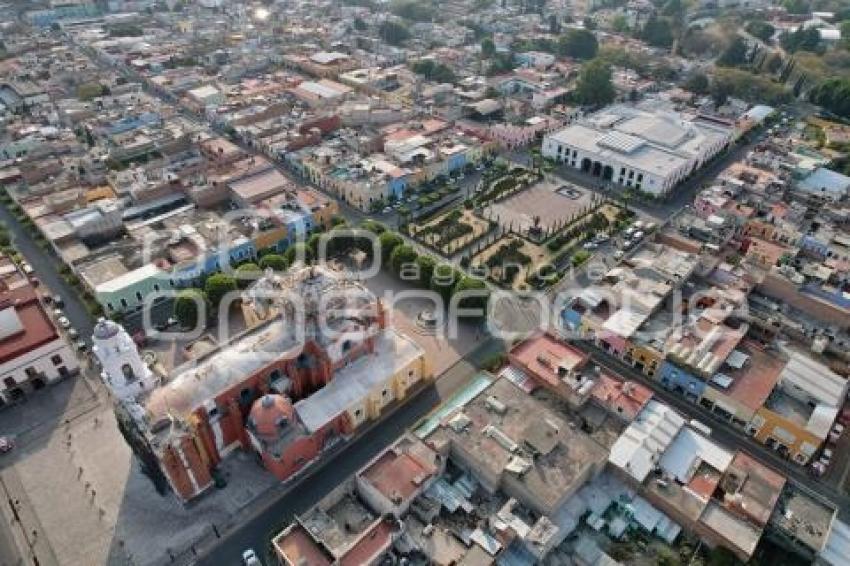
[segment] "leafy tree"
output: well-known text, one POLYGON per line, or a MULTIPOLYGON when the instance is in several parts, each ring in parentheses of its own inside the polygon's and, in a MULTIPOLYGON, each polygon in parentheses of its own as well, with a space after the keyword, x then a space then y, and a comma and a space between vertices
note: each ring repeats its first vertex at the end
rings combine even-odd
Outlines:
POLYGON ((366 219, 359 225, 364 229, 373 233, 377 235, 380 235, 387 231, 387 227, 381 223, 370 219, 366 219))
POLYGON ((197 325, 199 313, 198 308, 199 303, 206 303, 207 297, 201 289, 193 288, 181 291, 175 299, 173 307, 173 315, 181 327, 188 328, 193 328, 197 325))
POLYGON ((436 264, 436 262, 432 256, 422 254, 416 258, 416 264, 419 271, 419 285, 423 288, 429 288, 436 264))
POLYGON ((652 16, 648 19, 639 37, 648 44, 657 47, 664 48, 668 48, 672 46, 674 39, 671 23, 668 18, 652 16))
POLYGON ((809 93, 809 100, 813 103, 821 106, 828 111, 845 118, 850 118, 850 78, 832 77, 817 84, 809 93))
POLYGON ((712 94, 716 102, 726 96, 733 96, 754 103, 763 103, 773 105, 780 105, 789 102, 793 97, 791 91, 783 84, 765 75, 761 75, 745 70, 734 68, 719 68, 715 71, 712 86, 712 94))
POLYGON ((613 30, 617 32, 623 33, 629 30, 628 21, 624 14, 618 13, 613 17, 611 24, 613 30))
POLYGON ((247 287, 262 274, 262 271, 257 263, 248 262, 239 266, 236 270, 240 277, 237 278, 239 286, 243 288, 247 287))
POLYGON ((216 273, 207 278, 204 289, 206 295, 213 308, 217 308, 226 294, 237 290, 237 285, 236 281, 232 276, 222 273, 216 273))
POLYGON ((394 14, 402 18, 416 22, 426 22, 430 21, 434 18, 436 11, 433 4, 429 2, 420 0, 397 0, 390 5, 390 11, 394 14))
POLYGON ((263 271, 270 268, 276 271, 280 272, 284 271, 288 268, 289 264, 283 256, 276 254, 269 254, 264 256, 260 259, 259 266, 263 271))
POLYGON ((718 545, 709 550, 707 562, 709 566, 739 566, 743 564, 735 555, 732 551, 722 546, 718 545))
POLYGON ((460 278, 460 274, 449 264, 442 263, 435 266, 430 283, 430 289, 441 295, 446 305, 448 305, 456 284, 460 278))
POLYGON ((592 32, 585 29, 570 29, 570 30, 559 39, 558 50, 560 54, 582 60, 591 59, 595 57, 598 51, 598 43, 596 37, 592 32))
POLYGON ((481 43, 481 52, 483 57, 489 59, 496 55, 496 48, 493 39, 488 37, 483 39, 481 43))
POLYGON ((612 80, 611 66, 601 59, 593 59, 582 66, 575 92, 576 99, 583 105, 598 106, 610 103, 616 98, 616 92, 612 80))
MULTIPOLYGON (((466 291, 473 291, 486 290, 486 284, 480 279, 468 277, 463 277, 457 283, 454 289, 454 293, 458 293, 466 291)), ((489 296, 473 296, 471 297, 461 298, 458 303, 459 307, 465 309, 482 309, 485 315, 489 296)))
POLYGON ((773 36, 776 30, 772 25, 767 22, 760 20, 753 20, 748 22, 745 27, 746 31, 755 37, 765 42, 769 42, 773 36))
POLYGON ((779 53, 774 52, 767 56, 762 64, 762 69, 770 73, 774 74, 778 73, 781 69, 783 64, 783 59, 779 53))
POLYGON ((388 231, 381 234, 378 238, 379 243, 381 247, 381 253, 383 262, 386 263, 389 259, 394 249, 398 246, 403 244, 403 239, 398 234, 388 231))
POLYGON ((716 61, 717 65, 728 67, 732 67, 744 65, 747 61, 748 46, 745 40, 740 37, 736 37, 716 61))
POLYGON ((79 86, 76 93, 79 100, 86 101, 101 96, 104 92, 104 88, 101 84, 94 82, 86 83, 79 86))
POLYGON ((297 260, 302 259, 307 263, 311 263, 315 256, 309 246, 303 242, 297 242, 288 247, 284 253, 283 257, 287 265, 293 265, 297 260))
POLYGON ((502 74, 513 70, 515 66, 514 61, 514 53, 502 53, 500 52, 493 58, 486 72, 487 76, 492 76, 502 74))
POLYGON ((390 265, 393 272, 399 274, 405 265, 414 263, 418 257, 418 255, 411 245, 403 244, 395 247, 390 256, 390 265))
POLYGON ((457 78, 453 70, 444 64, 430 59, 425 59, 415 62, 412 66, 413 71, 417 74, 424 76, 428 80, 440 83, 452 83, 456 82, 457 78))
POLYGON ((379 36, 387 43, 395 46, 399 46, 405 43, 411 36, 411 35, 407 27, 401 23, 389 20, 385 20, 379 27, 379 36))
POLYGON ((810 3, 806 0, 782 0, 781 4, 789 14, 796 14, 801 15, 810 13, 811 9, 810 3))
POLYGON ((780 38, 780 42, 785 50, 791 53, 799 51, 806 51, 816 53, 821 53, 825 50, 821 42, 820 33, 818 29, 814 28, 805 28, 801 26, 794 31, 783 33, 780 38))
POLYGON ((708 78, 704 73, 698 72, 694 72, 686 79, 682 85, 683 88, 695 94, 700 95, 708 94, 710 86, 710 82, 708 78))

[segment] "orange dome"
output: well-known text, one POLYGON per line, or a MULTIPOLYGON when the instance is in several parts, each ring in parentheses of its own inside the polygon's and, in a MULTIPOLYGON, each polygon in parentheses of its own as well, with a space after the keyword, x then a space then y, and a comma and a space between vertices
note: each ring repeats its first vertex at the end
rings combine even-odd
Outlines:
POLYGON ((259 437, 278 437, 294 420, 294 410, 289 399, 277 394, 267 394, 254 402, 248 418, 248 425, 259 437))

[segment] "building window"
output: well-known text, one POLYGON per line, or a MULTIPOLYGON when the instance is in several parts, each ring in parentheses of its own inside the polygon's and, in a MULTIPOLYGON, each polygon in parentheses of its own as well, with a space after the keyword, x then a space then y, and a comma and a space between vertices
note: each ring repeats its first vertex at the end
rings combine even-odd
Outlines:
POLYGON ((136 297, 139 303, 143 301, 143 298, 142 293, 137 291, 136 293, 136 297))
POLYGON ((107 303, 107 307, 108 311, 114 311, 114 307, 113 307, 112 303, 107 303))
POLYGON ((57 354, 58 355, 53 355, 51 358, 51 362, 56 366, 62 365, 63 361, 61 356, 57 354))
POLYGON ((386 397, 388 393, 388 392, 385 388, 382 392, 382 397, 386 397))
POLYGON ((121 304, 123 308, 126 308, 128 305, 127 301, 125 298, 121 298, 120 301, 121 304))
POLYGON ((362 412, 360 409, 356 409, 354 413, 356 418, 360 418, 362 414, 362 412))
POLYGON ((160 290, 160 288, 158 284, 154 284, 154 286, 153 287, 156 292, 159 292, 160 290))

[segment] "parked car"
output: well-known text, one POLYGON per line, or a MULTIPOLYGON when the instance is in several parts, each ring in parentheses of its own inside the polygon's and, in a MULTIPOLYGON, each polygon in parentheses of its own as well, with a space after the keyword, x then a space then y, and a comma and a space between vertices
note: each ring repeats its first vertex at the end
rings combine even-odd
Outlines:
POLYGON ((594 250, 598 248, 598 244, 594 242, 590 241, 591 242, 586 242, 582 247, 586 250, 594 250))
POLYGON ((633 237, 635 240, 639 240, 643 238, 644 237, 644 233, 641 231, 637 231, 633 236, 633 237))
POLYGON ((390 206, 383 208, 383 213, 386 214, 390 214, 392 211, 392 207, 388 207, 390 206))
POLYGON ((63 307, 64 305, 64 301, 61 296, 57 294, 53 296, 52 300, 53 304, 57 307, 63 307))
POLYGON ((63 316, 61 316, 56 320, 63 329, 69 329, 71 325, 70 321, 67 317, 63 316))
POLYGON ((844 431, 845 427, 843 424, 835 423, 829 434, 829 442, 833 443, 837 442, 844 431))
POLYGON ((75 328, 72 327, 68 329, 67 333, 70 339, 75 340, 79 337, 79 333, 78 332, 75 328))
POLYGON ((34 270, 30 264, 26 262, 22 262, 21 265, 21 269, 25 275, 29 276, 33 274, 34 270))
POLYGON ((81 340, 80 340, 75 343, 75 347, 79 352, 84 353, 88 351, 88 345, 85 341, 81 340))
POLYGON ((597 234, 599 235, 595 236, 593 241, 599 244, 605 243, 606 242, 610 239, 608 235, 604 234, 597 234))
POLYGON ((4 453, 8 452, 14 448, 15 444, 14 439, 8 436, 2 435, 4 436, 0 436, 0 453, 4 453))
POLYGON ((261 562, 253 549, 248 549, 243 552, 242 556, 243 564, 246 566, 262 566, 261 562))
POLYGON ((613 257, 617 260, 619 260, 623 258, 625 254, 622 250, 617 250, 613 255, 613 257))
POLYGON ((817 461, 811 464, 813 473, 817 476, 821 476, 825 474, 826 470, 826 466, 821 461, 817 461))

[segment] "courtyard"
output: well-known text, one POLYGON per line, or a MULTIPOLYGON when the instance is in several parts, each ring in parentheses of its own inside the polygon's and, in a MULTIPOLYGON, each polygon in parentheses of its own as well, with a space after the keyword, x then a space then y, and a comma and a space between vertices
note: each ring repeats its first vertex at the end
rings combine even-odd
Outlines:
POLYGON ((540 235, 552 232, 583 215, 594 207, 598 199, 595 194, 577 186, 545 179, 520 192, 513 195, 502 201, 488 205, 482 212, 482 216, 495 221, 506 229, 510 227, 516 232, 527 234, 537 225, 540 235))

